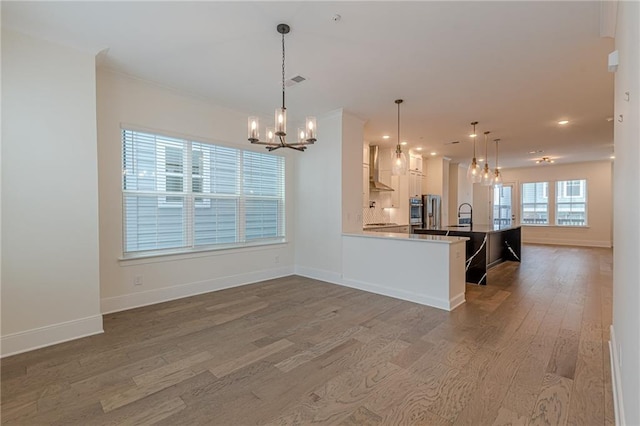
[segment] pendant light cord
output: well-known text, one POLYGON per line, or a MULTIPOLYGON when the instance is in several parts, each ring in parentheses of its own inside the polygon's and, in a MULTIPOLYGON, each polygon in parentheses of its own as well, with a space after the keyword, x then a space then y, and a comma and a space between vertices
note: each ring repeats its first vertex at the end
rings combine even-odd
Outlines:
POLYGON ((397 116, 398 114, 397 125, 397 130, 398 136, 397 145, 397 149, 396 151, 399 155, 401 151, 400 138, 400 103, 397 103, 398 107, 398 111, 397 116))
POLYGON ((475 123, 472 123, 473 127, 473 157, 474 161, 476 157, 476 141, 477 137, 476 130, 476 126, 477 122, 473 122, 475 123))
POLYGON ((488 135, 490 132, 489 133, 488 131, 484 133, 485 137, 485 165, 488 165, 488 135))

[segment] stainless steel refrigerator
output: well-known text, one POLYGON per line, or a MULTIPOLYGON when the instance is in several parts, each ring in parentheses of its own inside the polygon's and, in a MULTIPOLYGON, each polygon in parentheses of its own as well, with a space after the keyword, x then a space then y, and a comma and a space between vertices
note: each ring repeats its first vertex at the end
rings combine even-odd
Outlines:
POLYGON ((438 195, 427 194, 422 196, 423 202, 423 228, 430 229, 439 229, 441 226, 441 197, 442 196, 438 195))

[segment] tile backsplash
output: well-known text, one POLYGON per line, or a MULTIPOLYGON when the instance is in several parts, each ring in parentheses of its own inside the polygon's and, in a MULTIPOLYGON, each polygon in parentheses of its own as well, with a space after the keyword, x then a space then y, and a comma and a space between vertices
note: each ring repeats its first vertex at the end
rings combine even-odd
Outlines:
POLYGON ((376 201, 376 206, 372 208, 363 207, 363 225, 374 223, 387 223, 391 222, 390 217, 390 209, 388 208, 379 207, 376 201))
POLYGON ((370 192, 370 203, 375 202, 375 207, 369 208, 363 207, 363 223, 364 225, 372 223, 388 223, 393 221, 390 219, 391 213, 391 193, 383 192, 370 192))

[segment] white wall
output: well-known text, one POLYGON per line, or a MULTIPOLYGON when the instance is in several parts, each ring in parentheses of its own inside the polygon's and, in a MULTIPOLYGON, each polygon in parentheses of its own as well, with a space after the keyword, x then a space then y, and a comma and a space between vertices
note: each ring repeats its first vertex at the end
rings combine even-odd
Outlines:
POLYGON ((369 185, 362 189, 362 170, 364 127, 364 122, 352 114, 343 111, 342 126, 342 152, 341 156, 342 182, 341 198, 342 202, 342 232, 358 232, 362 230, 363 222, 363 213, 361 195, 363 191, 369 192, 369 185))
POLYGON ((614 252, 613 323, 611 336, 614 366, 614 393, 618 407, 624 410, 617 413, 617 424, 640 425, 640 341, 640 268, 639 263, 640 225, 638 220, 640 209, 640 174, 637 166, 640 161, 640 110, 639 106, 640 90, 640 2, 619 2, 615 44, 619 54, 620 63, 615 78, 615 116, 624 115, 622 124, 615 119, 614 136, 616 157, 614 167, 614 252), (629 101, 625 100, 625 91, 630 93, 629 101))
MULTIPOLYGON (((297 274, 336 283, 340 282, 342 266, 341 236, 343 220, 342 213, 342 157, 343 113, 341 109, 322 117, 318 117, 318 141, 307 153, 296 157, 297 180, 294 201, 296 205, 295 242, 295 262, 297 274)), ((360 155, 352 158, 354 166, 360 168, 362 164, 361 142, 360 146, 360 155)), ((361 172, 357 176, 353 174, 352 178, 357 180, 350 185, 360 188, 361 172)), ((354 195, 360 207, 360 192, 354 195)))
POLYGON ((122 254, 121 149, 121 124, 165 134, 190 137, 195 140, 225 144, 264 152, 264 147, 251 146, 246 140, 246 114, 222 108, 202 100, 146 82, 105 70, 99 70, 97 88, 100 225, 100 273, 102 308, 103 312, 115 311, 291 274, 293 269, 294 210, 295 206, 294 189, 295 176, 294 157, 312 155, 289 150, 277 152, 286 155, 286 190, 287 197, 286 230, 289 243, 259 247, 224 250, 185 255, 166 256, 149 259, 121 260, 122 254), (134 278, 139 275, 143 280, 143 286, 133 286, 134 278))
POLYGON ((449 207, 448 215, 449 219, 449 224, 458 224, 458 219, 457 214, 459 205, 463 203, 468 203, 473 205, 474 188, 473 184, 468 183, 466 176, 466 166, 462 164, 454 163, 449 164, 449 199, 448 203, 449 207))
POLYGON ((2 356, 103 331, 99 304, 98 221, 96 132, 95 63, 94 55, 53 44, 3 29, 2 34, 2 229, 2 292, 1 297, 2 319, 2 356))
MULTIPOLYGON (((522 226, 522 242, 607 247, 611 247, 612 237, 611 233, 612 223, 612 200, 611 189, 612 169, 611 160, 603 161, 567 164, 539 165, 532 167, 502 170, 503 179, 504 183, 515 183, 517 217, 520 218, 520 185, 526 182, 553 181, 579 179, 587 179, 587 202, 588 206, 587 217, 588 224, 587 228, 575 227, 551 226, 522 226)), ((474 204, 474 217, 476 209, 474 204)))
POLYGON ((492 223, 491 212, 493 191, 492 186, 484 186, 480 184, 473 184, 473 202, 471 203, 473 207, 473 223, 480 225, 488 225, 492 223))

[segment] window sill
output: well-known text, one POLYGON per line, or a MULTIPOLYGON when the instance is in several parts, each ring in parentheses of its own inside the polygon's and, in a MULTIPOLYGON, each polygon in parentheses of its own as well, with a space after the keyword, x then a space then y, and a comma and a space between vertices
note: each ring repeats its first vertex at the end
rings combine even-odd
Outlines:
POLYGON ((266 242, 262 242, 247 244, 240 246, 210 247, 201 249, 196 249, 187 251, 181 250, 153 253, 147 252, 143 254, 132 255, 125 257, 118 257, 118 263, 122 266, 128 266, 152 263, 167 262, 184 260, 204 257, 228 255, 247 252, 266 250, 279 245, 288 245, 288 241, 283 239, 266 242))
POLYGON ((561 229, 565 228, 576 229, 588 229, 591 227, 587 225, 566 225, 544 224, 521 224, 519 225, 523 227, 542 228, 557 228, 561 229))

